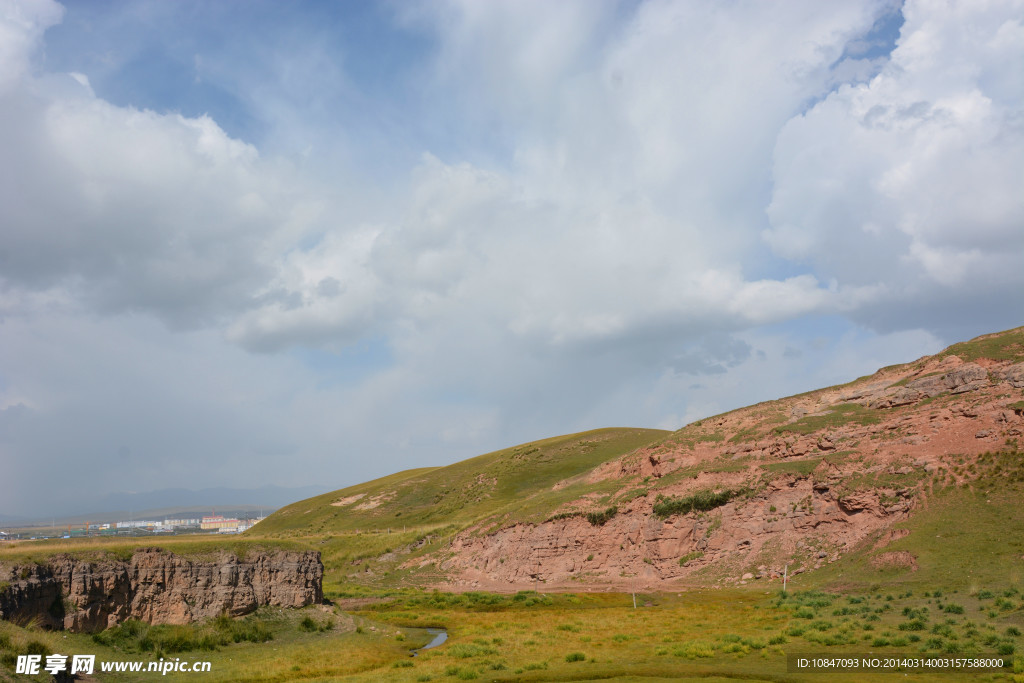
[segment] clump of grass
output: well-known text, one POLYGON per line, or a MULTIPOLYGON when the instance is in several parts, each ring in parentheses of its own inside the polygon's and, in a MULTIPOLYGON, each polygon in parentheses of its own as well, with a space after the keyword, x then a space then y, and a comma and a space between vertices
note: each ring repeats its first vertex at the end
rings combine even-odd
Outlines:
POLYGON ((703 557, 705 553, 702 551, 693 551, 680 557, 678 562, 680 566, 685 566, 690 562, 694 560, 699 559, 703 557))
POLYGON ((705 641, 692 641, 680 647, 673 650, 673 656, 682 657, 689 659, 708 658, 715 656, 715 647, 713 643, 705 641))
POLYGON ((618 511, 618 507, 613 505, 600 512, 591 512, 586 515, 586 519, 591 525, 598 526, 602 526, 614 516, 618 511))
POLYGON ((451 646, 447 651, 447 655, 458 658, 465 659, 485 655, 490 655, 497 654, 497 651, 487 646, 480 645, 473 643, 461 643, 451 646))
POLYGON ((728 490, 718 490, 704 489, 685 497, 669 497, 659 494, 653 506, 653 511, 656 516, 663 518, 678 514, 687 514, 694 511, 707 511, 724 505, 734 498, 742 493, 742 491, 728 490))
POLYGON ((901 623, 898 626, 899 630, 904 631, 922 631, 926 629, 926 623, 921 619, 914 619, 909 621, 901 623))
POLYGON ((823 429, 839 427, 850 423, 865 425, 876 424, 881 420, 876 411, 855 403, 844 403, 836 406, 829 412, 823 415, 807 416, 793 423, 776 427, 772 430, 778 434, 789 432, 805 435, 813 433, 823 429))
POLYGON ((565 660, 567 663, 580 662, 586 660, 586 655, 581 652, 573 652, 566 655, 565 660))

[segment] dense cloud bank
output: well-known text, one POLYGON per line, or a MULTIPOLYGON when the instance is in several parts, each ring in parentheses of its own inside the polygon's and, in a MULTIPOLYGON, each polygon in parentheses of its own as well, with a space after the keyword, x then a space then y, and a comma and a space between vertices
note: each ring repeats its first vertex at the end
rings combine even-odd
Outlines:
MULTIPOLYGON (((911 359, 963 336, 1019 324, 1023 306, 1024 202, 1017 186, 1024 175, 1022 3, 759 2, 513 3, 442 2, 390 8, 381 37, 416 36, 417 52, 396 54, 390 73, 370 73, 357 46, 294 16, 245 27, 274 60, 259 74, 240 65, 256 52, 231 36, 175 54, 197 18, 159 3, 140 3, 129 17, 115 8, 88 16, 97 44, 136 29, 194 72, 195 81, 231 94, 235 117, 183 112, 171 93, 165 107, 118 102, 111 84, 133 82, 128 46, 93 61, 79 6, 35 0, 0 7, 0 384, 0 450, 27 487, 3 492, 11 514, 30 512, 44 473, 56 469, 103 492, 176 486, 302 484, 328 476, 341 485, 404 467, 442 463, 521 440, 614 423, 674 427, 708 413, 855 376, 882 364, 911 359), (227 119, 259 121, 248 137, 226 132, 227 119)), ((70 484, 55 485, 63 495, 86 495, 70 484)))

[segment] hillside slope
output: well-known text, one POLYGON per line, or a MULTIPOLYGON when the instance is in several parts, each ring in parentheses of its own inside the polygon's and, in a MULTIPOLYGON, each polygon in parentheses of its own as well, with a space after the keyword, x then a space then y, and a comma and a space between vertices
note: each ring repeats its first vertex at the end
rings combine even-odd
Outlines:
POLYGON ((542 521, 549 512, 564 503, 601 486, 589 486, 584 482, 553 488, 638 448, 658 441, 670 433, 662 430, 611 428, 545 439, 479 456, 444 467, 413 469, 295 503, 276 512, 261 523, 258 530, 261 535, 292 535, 384 530, 397 527, 432 529, 450 526, 460 529, 486 519, 514 519, 518 521, 542 521))
POLYGON ((988 492, 987 504, 1005 507, 999 514, 980 517, 1005 520, 1015 535, 1024 529, 1024 519, 1013 503, 1024 476, 1018 445, 1024 426, 1024 327, 955 345, 937 355, 881 370, 851 383, 752 406, 696 422, 670 434, 644 430, 605 430, 547 440, 485 455, 447 467, 402 473, 289 506, 262 523, 259 534, 347 533, 407 525, 412 538, 394 537, 376 558, 355 557, 364 563, 349 580, 388 576, 406 583, 507 590, 545 586, 570 590, 606 587, 660 589, 686 584, 725 585, 777 578, 787 566, 790 574, 867 566, 884 573, 913 573, 941 555, 914 529, 957 522, 956 510, 978 509, 976 500, 949 502, 978 488, 988 492))

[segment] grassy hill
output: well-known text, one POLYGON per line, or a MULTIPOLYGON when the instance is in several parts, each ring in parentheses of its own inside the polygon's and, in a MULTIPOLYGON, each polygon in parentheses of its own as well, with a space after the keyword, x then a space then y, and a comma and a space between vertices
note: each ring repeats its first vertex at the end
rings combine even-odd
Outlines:
MULTIPOLYGON (((292 504, 275 513, 248 534, 257 537, 314 541, 325 557, 328 591, 344 592, 443 584, 458 576, 468 586, 529 586, 538 579, 562 587, 592 583, 613 586, 639 578, 652 585, 738 583, 745 574, 769 580, 788 566, 791 571, 836 575, 836 567, 846 567, 846 579, 870 582, 879 569, 875 545, 891 529, 948 523, 949 510, 975 510, 980 532, 961 541, 1005 565, 1008 555, 990 552, 985 512, 1003 507, 977 509, 970 497, 954 505, 987 472, 991 501, 1013 500, 999 491, 1011 485, 1021 426, 1011 414, 1024 398, 1015 370, 1024 359, 1024 327, 959 342, 942 352, 839 385, 755 405, 697 421, 674 432, 638 429, 603 429, 527 443, 442 467, 411 470, 292 504), (985 464, 985 456, 1002 463, 1000 473, 985 464)), ((896 540, 891 554, 905 548, 920 576, 939 576, 942 553, 921 532, 896 540)), ((1016 515, 995 513, 1017 535, 1016 515)))
MULTIPOLYGON (((0 622, 0 681, 21 652, 93 651, 112 659, 163 657, 161 647, 209 636, 228 641, 227 628, 271 634, 273 644, 239 641, 194 655, 215 662, 210 680, 284 681, 599 680, 710 680, 791 681, 807 677, 787 671, 787 654, 1001 657, 1007 668, 976 680, 1024 680, 1024 327, 954 345, 944 351, 840 385, 743 408, 692 423, 674 432, 638 429, 605 429, 532 442, 441 467, 410 470, 288 505, 238 539, 181 539, 173 550, 194 555, 232 544, 237 552, 262 544, 317 549, 325 562, 324 593, 333 603, 294 614, 258 613, 241 622, 180 627, 132 627, 94 641, 0 622), (426 627, 447 629, 447 644, 410 659, 407 648, 429 641, 426 627)), ((35 543, 0 551, 0 562, 29 560, 71 547, 35 543)), ((828 681, 891 681, 893 672, 828 673, 828 681)), ((961 675, 928 671, 910 674, 911 681, 961 680, 961 675)), ((127 553, 130 548, 81 547, 76 552, 127 553)))
POLYGON ((279 510, 262 522, 252 533, 267 536, 288 536, 406 528, 429 529, 450 526, 461 528, 489 519, 497 521, 541 521, 562 503, 601 489, 602 484, 589 484, 581 477, 595 467, 641 447, 663 439, 670 432, 648 429, 609 428, 551 438, 493 452, 443 467, 413 469, 295 503, 279 510))

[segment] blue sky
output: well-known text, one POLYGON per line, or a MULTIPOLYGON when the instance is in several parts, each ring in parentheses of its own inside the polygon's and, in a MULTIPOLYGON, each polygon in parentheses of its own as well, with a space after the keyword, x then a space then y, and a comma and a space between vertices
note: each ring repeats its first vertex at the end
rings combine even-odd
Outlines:
POLYGON ((67 2, 20 0, 0 7, 0 355, 0 515, 36 515, 56 497, 69 512, 108 492, 272 484, 337 488, 409 467, 447 463, 531 439, 614 424, 674 428, 709 414, 849 379, 1024 320, 1024 202, 1018 188, 1024 171, 1022 2, 712 2, 708 0, 516 2, 67 2))

